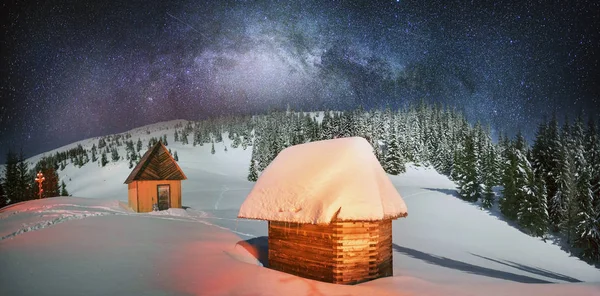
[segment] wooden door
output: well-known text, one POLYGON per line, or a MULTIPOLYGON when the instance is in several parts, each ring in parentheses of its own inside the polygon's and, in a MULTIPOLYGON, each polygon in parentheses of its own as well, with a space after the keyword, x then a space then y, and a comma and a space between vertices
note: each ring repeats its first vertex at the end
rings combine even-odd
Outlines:
POLYGON ((158 195, 157 193, 158 199, 158 210, 166 210, 171 207, 170 206, 170 185, 166 184, 168 185, 158 185, 157 187, 158 195))

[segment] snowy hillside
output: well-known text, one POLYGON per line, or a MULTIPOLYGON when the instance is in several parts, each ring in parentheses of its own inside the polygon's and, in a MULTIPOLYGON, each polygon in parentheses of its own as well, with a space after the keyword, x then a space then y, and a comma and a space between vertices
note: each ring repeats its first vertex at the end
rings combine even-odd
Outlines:
MULTIPOLYGON (((189 179, 182 182, 182 202, 185 208, 145 214, 132 213, 119 206, 119 201, 127 202, 127 186, 123 183, 130 171, 127 162, 109 163, 105 168, 91 162, 78 169, 71 164, 58 173, 73 196, 31 201, 7 207, 0 212, 0 285, 3 295, 41 295, 46 294, 91 295, 122 294, 133 295, 255 295, 600 295, 600 271, 563 251, 559 246, 528 236, 497 217, 455 196, 455 184, 430 168, 409 166, 406 173, 390 178, 408 206, 408 218, 396 220, 393 225, 394 277, 384 278, 353 286, 341 286, 307 280, 266 268, 267 222, 236 218, 240 207, 254 184, 246 180, 252 149, 231 148, 231 141, 224 135, 224 143, 215 143, 216 154, 210 154, 211 145, 198 146, 186 145, 174 141, 174 126, 185 121, 171 121, 140 128, 130 132, 134 141, 141 137, 145 150, 148 139, 167 135, 170 149, 178 153, 180 166, 189 179)), ((89 150, 98 139, 89 139, 68 146, 73 147, 80 144, 89 150)), ((36 156, 28 160, 33 163, 42 156, 36 156)))

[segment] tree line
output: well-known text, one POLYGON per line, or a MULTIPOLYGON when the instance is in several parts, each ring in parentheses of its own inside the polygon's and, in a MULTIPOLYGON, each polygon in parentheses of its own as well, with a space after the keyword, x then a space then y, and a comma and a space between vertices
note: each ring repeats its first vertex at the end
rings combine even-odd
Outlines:
POLYGON ((501 134, 497 143, 492 142, 490 128, 483 127, 480 123, 470 124, 460 111, 436 105, 422 104, 393 111, 389 108, 367 112, 361 109, 339 112, 326 111, 321 115, 312 116, 302 112, 272 112, 267 115, 252 117, 254 147, 248 169, 248 181, 256 181, 262 172, 280 151, 290 146, 320 140, 356 136, 363 137, 371 143, 374 153, 387 173, 394 175, 403 173, 407 162, 434 167, 438 172, 447 176, 457 184, 457 192, 461 199, 478 204, 485 209, 498 209, 507 220, 514 221, 524 233, 546 239, 550 235, 566 243, 579 256, 593 262, 600 262, 600 145, 598 123, 591 119, 584 126, 582 115, 573 122, 566 119, 560 128, 556 116, 539 127, 532 147, 519 131, 513 138, 501 134))
MULTIPOLYGON (((546 239, 550 235, 564 241, 576 255, 591 261, 600 262, 600 139, 597 122, 590 119, 585 125, 582 115, 573 122, 565 119, 561 126, 555 116, 540 123, 532 147, 520 133, 511 138, 502 134, 496 142, 492 141, 490 128, 479 123, 471 124, 461 112, 456 109, 422 103, 394 110, 388 107, 382 110, 364 110, 360 108, 343 112, 331 111, 312 113, 288 111, 272 111, 266 114, 250 116, 231 116, 175 125, 174 141, 186 145, 200 146, 211 144, 211 154, 216 154, 215 143, 223 143, 223 137, 226 132, 232 149, 253 147, 248 169, 248 180, 255 181, 280 151, 290 146, 314 141, 356 136, 365 138, 373 147, 373 152, 386 172, 392 175, 404 173, 406 163, 422 166, 431 166, 455 182, 459 197, 489 210, 498 210, 507 220, 514 221, 524 233, 546 239)), ((36 189, 32 184, 34 170, 65 169, 69 162, 79 167, 91 161, 103 167, 109 162, 107 154, 115 162, 128 160, 130 169, 140 161, 143 143, 140 138, 134 141, 129 133, 100 138, 90 151, 80 146, 45 158, 30 171, 22 158, 12 153, 0 191, 0 195, 15 203, 35 196, 36 189), (125 146, 125 159, 117 152, 119 146, 125 146)), ((168 146, 166 134, 158 138, 152 137, 147 144, 149 148, 159 140, 168 146)), ((177 151, 171 154, 178 160, 177 151)), ((50 187, 49 194, 56 191, 50 187)))
POLYGON ((0 178, 0 207, 16 203, 40 198, 38 184, 34 181, 38 172, 42 173, 45 179, 42 185, 42 198, 61 196, 68 196, 69 194, 66 188, 64 181, 61 182, 56 172, 61 162, 54 162, 44 157, 31 168, 29 167, 29 163, 25 160, 22 152, 18 154, 10 151, 7 154, 6 166, 4 171, 4 175, 0 178))

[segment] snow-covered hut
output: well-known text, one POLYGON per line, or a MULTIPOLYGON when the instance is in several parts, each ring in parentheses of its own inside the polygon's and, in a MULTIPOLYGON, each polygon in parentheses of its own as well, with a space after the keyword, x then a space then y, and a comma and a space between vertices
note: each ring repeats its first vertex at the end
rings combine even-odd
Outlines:
POLYGON ((392 220, 407 215, 406 205, 386 174, 373 153, 371 145, 363 138, 354 137, 314 142, 293 146, 283 150, 263 172, 240 209, 238 217, 250 219, 268 220, 269 267, 277 270, 320 281, 343 284, 353 284, 381 277, 391 276, 393 272, 392 249, 392 220))
POLYGON ((128 185, 128 199, 129 207, 137 212, 148 212, 153 211, 153 207, 156 203, 158 210, 165 210, 169 208, 181 208, 181 180, 188 179, 185 175, 165 146, 160 141, 147 151, 130 174, 124 183, 128 185))

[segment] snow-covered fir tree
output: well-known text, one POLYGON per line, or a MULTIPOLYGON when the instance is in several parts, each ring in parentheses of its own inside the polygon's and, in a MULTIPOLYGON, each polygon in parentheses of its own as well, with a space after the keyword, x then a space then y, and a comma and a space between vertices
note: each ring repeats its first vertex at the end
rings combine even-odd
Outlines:
POLYGON ((241 137, 236 134, 236 135, 233 136, 233 140, 231 146, 232 148, 236 148, 240 146, 242 142, 241 137))
POLYGON ((249 171, 247 178, 249 180, 247 181, 256 182, 258 178, 258 173, 255 158, 256 155, 254 151, 253 152, 250 160, 249 171))
POLYGON ((385 157, 385 164, 384 168, 387 173, 393 175, 397 175, 406 172, 404 161, 400 152, 396 134, 395 129, 393 127, 389 135, 390 138, 388 148, 385 157))
POLYGON ((546 200, 547 197, 545 187, 541 178, 535 176, 532 166, 521 150, 516 149, 518 168, 516 176, 517 184, 516 202, 517 210, 517 221, 520 227, 533 236, 543 237, 546 232, 547 227, 548 215, 546 200))
POLYGON ((106 152, 102 152, 101 157, 101 158, 100 162, 102 167, 106 166, 107 163, 108 165, 108 161, 107 157, 106 152))
POLYGON ((502 165, 503 169, 502 182, 503 187, 502 191, 502 197, 499 203, 502 214, 510 220, 514 220, 517 218, 518 204, 518 189, 520 184, 518 184, 517 175, 519 168, 517 153, 517 149, 506 137, 503 150, 504 158, 503 156, 505 162, 502 165))
POLYGON ((333 120, 331 116, 330 111, 326 111, 325 110, 323 119, 321 125, 322 126, 321 131, 321 135, 320 139, 323 140, 332 139, 333 137, 333 127, 332 120, 333 120))
MULTIPOLYGON (((585 135, 585 158, 588 162, 590 177, 590 184, 592 192, 593 198, 593 204, 595 209, 600 203, 600 143, 599 126, 594 122, 593 117, 590 117, 587 127, 585 135)), ((600 118, 599 123, 600 125, 600 118)))
POLYGON ((474 202, 481 198, 481 186, 477 170, 477 158, 474 137, 472 134, 467 134, 464 140, 464 149, 458 156, 456 167, 456 181, 458 185, 458 192, 462 199, 474 202))
POLYGON ((548 125, 548 129, 546 135, 547 172, 545 176, 545 180, 547 188, 549 217, 551 230, 554 232, 559 232, 559 225, 561 222, 563 217, 564 207, 557 196, 557 190, 559 190, 559 186, 558 182, 559 178, 562 174, 561 172, 564 160, 562 160, 566 157, 564 143, 559 130, 556 114, 554 114, 548 125))
POLYGON ((120 157, 120 156, 116 147, 114 148, 112 148, 111 153, 111 158, 113 162, 115 162, 119 161, 120 157))
POLYGON ((493 188, 498 182, 496 175, 497 169, 497 158, 494 146, 489 142, 483 159, 482 178, 483 191, 482 196, 482 208, 488 209, 492 207, 494 203, 495 199, 495 193, 493 190, 493 188))
POLYGON ((575 185, 574 170, 574 162, 569 149, 573 146, 571 143, 570 126, 567 120, 562 126, 561 136, 562 142, 559 148, 557 172, 555 175, 556 191, 554 195, 550 198, 549 205, 551 212, 550 220, 555 230, 559 230, 567 236, 567 241, 570 245, 574 229, 574 217, 570 207, 572 205, 571 201, 575 185))
POLYGON ((182 144, 187 145, 189 143, 188 140, 188 133, 186 131, 182 131, 181 140, 182 144))
POLYGON ((61 181, 60 192, 60 196, 69 196, 69 194, 66 188, 66 185, 64 181, 65 180, 61 181))
POLYGON ((91 149, 92 157, 92 162, 96 162, 98 160, 97 153, 97 148, 95 144, 94 143, 91 149))

